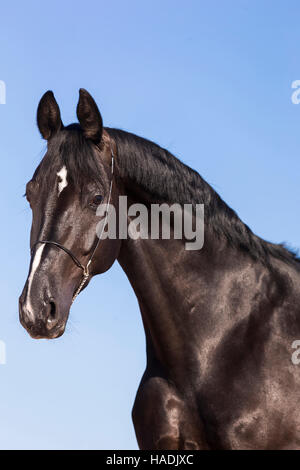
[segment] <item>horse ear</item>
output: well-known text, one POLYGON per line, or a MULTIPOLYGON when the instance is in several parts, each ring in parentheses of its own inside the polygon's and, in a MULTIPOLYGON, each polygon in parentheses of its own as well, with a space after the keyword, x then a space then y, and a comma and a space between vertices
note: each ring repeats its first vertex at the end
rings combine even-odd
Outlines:
POLYGON ((83 132, 86 138, 92 140, 95 144, 99 144, 101 141, 103 129, 103 123, 101 115, 96 103, 90 94, 84 89, 79 89, 79 101, 77 107, 77 116, 83 132))
POLYGON ((40 101, 38 106, 37 115, 37 123, 41 134, 44 139, 49 140, 54 134, 60 130, 63 126, 61 119, 60 110, 52 91, 47 91, 43 96, 40 101))

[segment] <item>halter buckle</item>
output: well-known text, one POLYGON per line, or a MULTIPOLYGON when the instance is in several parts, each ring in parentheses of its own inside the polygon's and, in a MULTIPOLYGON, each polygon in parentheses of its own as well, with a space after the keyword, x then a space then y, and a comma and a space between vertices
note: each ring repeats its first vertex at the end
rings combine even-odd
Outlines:
POLYGON ((88 262, 87 266, 85 266, 83 270, 83 274, 85 278, 89 277, 89 264, 88 262))

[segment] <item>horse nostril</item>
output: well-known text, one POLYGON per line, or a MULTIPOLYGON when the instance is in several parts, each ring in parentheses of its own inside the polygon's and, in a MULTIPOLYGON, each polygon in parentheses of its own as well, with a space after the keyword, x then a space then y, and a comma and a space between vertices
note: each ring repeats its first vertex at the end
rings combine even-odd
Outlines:
POLYGON ((56 306, 54 302, 52 300, 50 303, 50 315, 49 315, 51 319, 54 319, 56 315, 56 306))
POLYGON ((54 301, 49 301, 48 308, 46 324, 46 326, 48 330, 51 329, 56 326, 58 321, 57 314, 57 310, 56 305, 54 301))

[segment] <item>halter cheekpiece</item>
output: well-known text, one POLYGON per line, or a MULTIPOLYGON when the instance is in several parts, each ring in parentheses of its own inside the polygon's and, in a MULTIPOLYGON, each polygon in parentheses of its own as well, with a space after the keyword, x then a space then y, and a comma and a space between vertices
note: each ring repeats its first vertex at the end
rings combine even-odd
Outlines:
POLYGON ((103 226, 100 235, 96 244, 92 252, 86 265, 83 265, 73 253, 67 248, 59 243, 55 241, 47 240, 39 240, 33 245, 32 252, 36 245, 41 244, 50 244, 56 246, 62 250, 70 256, 73 261, 83 272, 83 276, 79 285, 72 298, 72 304, 76 298, 79 294, 85 285, 90 275, 89 268, 96 251, 99 245, 107 222, 108 216, 108 209, 110 204, 111 198, 113 181, 114 165, 114 155, 112 147, 111 149, 111 154, 112 158, 111 163, 111 178, 108 197, 106 207, 106 213, 103 226))

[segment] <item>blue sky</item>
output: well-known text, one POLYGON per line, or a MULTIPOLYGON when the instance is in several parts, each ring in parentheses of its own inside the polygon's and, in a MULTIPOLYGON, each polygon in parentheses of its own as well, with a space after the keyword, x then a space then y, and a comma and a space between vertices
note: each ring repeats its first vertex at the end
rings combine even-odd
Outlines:
POLYGON ((30 0, 24 2, 12 0, 1 3, 0 56, 0 77, 7 85, 7 104, 0 105, 1 207, 1 287, 0 340, 6 341, 7 365, 0 365, 0 448, 63 448, 132 449, 137 448, 130 414, 136 391, 145 366, 144 336, 137 302, 125 275, 117 263, 104 275, 96 277, 72 307, 71 318, 66 334, 57 341, 33 341, 19 324, 17 302, 27 275, 29 260, 30 209, 22 196, 26 184, 43 154, 45 146, 35 126, 36 107, 41 96, 48 89, 54 90, 65 124, 74 121, 79 87, 85 87, 95 96, 106 125, 122 128, 151 139, 168 149, 201 174, 256 233, 275 242, 287 241, 294 248, 300 248, 299 136, 300 132, 300 105, 291 104, 292 82, 300 78, 299 27, 300 7, 297 1, 240 0, 214 1, 101 1, 54 0, 48 3, 30 0))

